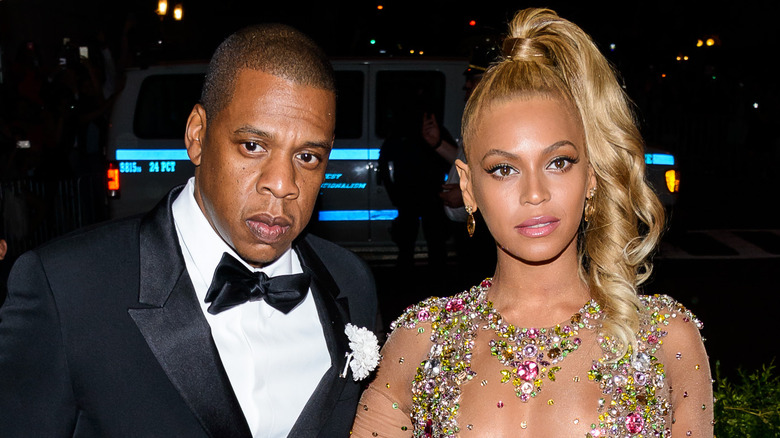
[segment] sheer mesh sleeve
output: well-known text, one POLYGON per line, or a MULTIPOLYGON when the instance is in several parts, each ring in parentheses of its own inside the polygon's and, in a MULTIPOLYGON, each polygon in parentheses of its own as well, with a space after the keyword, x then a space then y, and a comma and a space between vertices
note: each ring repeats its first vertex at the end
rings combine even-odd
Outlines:
POLYGON ((666 328, 667 332, 663 347, 665 365, 671 392, 672 418, 672 436, 689 437, 713 437, 713 395, 711 374, 707 354, 699 330, 701 323, 688 311, 679 305, 677 306, 684 311, 677 313, 677 317, 672 319, 666 328))
POLYGON ((410 437, 413 432, 410 416, 412 396, 411 387, 418 365, 424 360, 431 345, 429 334, 429 325, 420 324, 419 328, 412 329, 401 327, 394 330, 381 352, 382 357, 376 377, 364 393, 359 403, 352 433, 353 437, 410 437))

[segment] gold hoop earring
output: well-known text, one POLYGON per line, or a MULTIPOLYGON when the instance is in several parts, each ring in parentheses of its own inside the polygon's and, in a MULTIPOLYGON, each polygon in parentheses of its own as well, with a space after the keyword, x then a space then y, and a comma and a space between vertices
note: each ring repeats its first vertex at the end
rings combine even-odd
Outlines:
POLYGON ((588 222, 593 216, 595 212, 595 202, 593 199, 596 193, 596 187, 590 189, 589 193, 585 200, 584 211, 583 218, 585 222, 588 222))
POLYGON ((470 206, 465 206, 466 211, 468 215, 466 222, 466 227, 469 237, 473 237, 475 230, 476 223, 473 214, 473 208, 470 206))

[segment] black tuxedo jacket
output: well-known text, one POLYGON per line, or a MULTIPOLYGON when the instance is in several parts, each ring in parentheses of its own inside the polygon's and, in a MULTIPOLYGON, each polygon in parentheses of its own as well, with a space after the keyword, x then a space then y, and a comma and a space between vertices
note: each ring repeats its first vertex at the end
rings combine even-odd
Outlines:
MULTIPOLYGON (((114 222, 72 234, 21 256, 10 274, 8 299, 0 310, 0 437, 250 437, 249 428, 227 377, 182 258, 170 207, 181 188, 175 190, 146 216, 114 222)), ((360 393, 360 385, 350 375, 340 378, 349 344, 344 331, 347 322, 374 330, 377 310, 375 288, 369 268, 351 252, 313 236, 301 236, 293 245, 302 262, 313 272, 312 289, 332 362, 291 432, 290 437, 333 437, 348 436, 360 393)))

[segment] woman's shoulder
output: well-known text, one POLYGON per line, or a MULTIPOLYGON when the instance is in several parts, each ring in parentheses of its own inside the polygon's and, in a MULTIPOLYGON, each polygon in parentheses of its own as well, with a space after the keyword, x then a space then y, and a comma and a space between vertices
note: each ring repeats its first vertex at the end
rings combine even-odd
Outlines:
POLYGON ((670 296, 657 294, 640 296, 640 301, 643 307, 641 311, 641 327, 638 340, 646 345, 651 352, 656 352, 668 360, 670 355, 679 360, 685 351, 703 350, 703 339, 700 332, 703 327, 702 321, 690 310, 681 303, 670 296))
POLYGON ((662 326, 676 325, 678 323, 690 324, 699 329, 703 329, 703 323, 693 312, 680 302, 668 295, 659 294, 653 295, 640 295, 640 301, 642 305, 640 312, 646 324, 662 326))
POLYGON ((391 325, 391 329, 402 328, 406 328, 411 329, 418 328, 422 325, 441 324, 455 319, 466 311, 475 310, 483 302, 482 291, 481 287, 476 286, 469 289, 448 297, 430 297, 418 303, 407 308, 391 325))

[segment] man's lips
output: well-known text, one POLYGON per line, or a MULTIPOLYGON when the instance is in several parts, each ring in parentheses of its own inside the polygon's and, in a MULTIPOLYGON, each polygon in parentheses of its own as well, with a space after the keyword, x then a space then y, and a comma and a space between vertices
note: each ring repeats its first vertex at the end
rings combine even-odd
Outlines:
POLYGON ((550 234, 554 230, 557 228, 560 223, 560 219, 550 216, 539 216, 527 220, 514 228, 522 235, 529 237, 543 237, 550 234))
POLYGON ((283 216, 273 216, 265 214, 260 214, 247 219, 246 223, 251 232, 264 243, 272 243, 277 241, 291 228, 291 221, 283 216))

